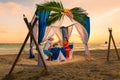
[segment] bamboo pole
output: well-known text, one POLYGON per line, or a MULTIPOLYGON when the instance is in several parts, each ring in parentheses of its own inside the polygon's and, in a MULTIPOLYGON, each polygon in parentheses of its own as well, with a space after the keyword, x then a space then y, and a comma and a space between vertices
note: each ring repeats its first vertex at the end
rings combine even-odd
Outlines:
POLYGON ((108 50, 107 57, 107 61, 109 61, 109 55, 110 51, 111 39, 111 31, 113 30, 109 29, 109 39, 108 50))
POLYGON ((108 28, 109 32, 109 39, 108 50, 107 57, 107 61, 109 61, 109 56, 110 50, 111 38, 113 43, 113 44, 115 48, 116 54, 118 58, 119 61, 120 59, 120 57, 115 43, 112 33, 112 28, 108 28))
POLYGON ((36 18, 35 17, 35 21, 34 21, 32 26, 25 39, 23 44, 22 45, 16 58, 15 61, 12 66, 8 74, 8 76, 10 76, 15 67, 16 64, 24 48, 27 42, 32 31, 34 27, 34 26, 36 23, 38 19, 36 18))
MULTIPOLYGON (((37 42, 33 34, 31 34, 33 40, 38 50, 37 50, 42 61, 43 63, 44 68, 45 66, 45 70, 47 70, 47 68, 44 60, 39 49, 38 43, 37 42)), ((28 30, 30 30, 30 26, 26 17, 25 16, 24 14, 23 16, 24 20, 27 26, 28 30)))
POLYGON ((118 60, 120 60, 119 54, 115 43, 113 36, 111 34, 111 36, 115 49, 118 60))

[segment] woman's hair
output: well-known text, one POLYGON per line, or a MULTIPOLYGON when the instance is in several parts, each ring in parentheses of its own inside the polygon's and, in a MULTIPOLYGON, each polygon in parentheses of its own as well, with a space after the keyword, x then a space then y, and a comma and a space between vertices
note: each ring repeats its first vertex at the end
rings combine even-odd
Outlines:
POLYGON ((64 40, 65 38, 68 43, 68 38, 66 37, 64 37, 64 40))

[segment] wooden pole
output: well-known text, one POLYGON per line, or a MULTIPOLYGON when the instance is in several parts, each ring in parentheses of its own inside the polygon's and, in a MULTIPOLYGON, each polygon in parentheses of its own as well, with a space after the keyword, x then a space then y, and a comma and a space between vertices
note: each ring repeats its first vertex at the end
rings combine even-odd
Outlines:
POLYGON ((111 35, 112 40, 115 48, 116 54, 118 58, 119 61, 120 59, 119 55, 115 42, 113 36, 111 35))
POLYGON ((110 28, 109 30, 109 39, 108 50, 107 57, 107 61, 109 61, 109 55, 110 51, 111 39, 111 34, 112 30, 110 28))
POLYGON ((112 33, 112 28, 108 28, 109 32, 109 39, 108 50, 107 57, 107 61, 109 61, 109 56, 110 50, 111 38, 113 43, 113 44, 115 48, 116 54, 118 58, 119 61, 120 59, 120 57, 115 43, 112 33))
MULTIPOLYGON (((47 69, 47 68, 44 60, 39 49, 38 43, 37 42, 33 34, 31 34, 33 40, 38 50, 37 50, 41 59, 43 63, 43 65, 45 68, 46 71, 47 69)), ((28 30, 30 30, 30 26, 26 17, 24 16, 26 15, 23 15, 25 23, 26 23, 28 30)))
POLYGON ((27 42, 27 40, 28 40, 31 33, 34 27, 34 26, 36 23, 38 19, 36 17, 35 20, 32 26, 25 39, 23 44, 22 45, 16 58, 15 61, 12 66, 8 74, 8 76, 10 76, 12 72, 13 71, 16 64, 24 48, 27 42))

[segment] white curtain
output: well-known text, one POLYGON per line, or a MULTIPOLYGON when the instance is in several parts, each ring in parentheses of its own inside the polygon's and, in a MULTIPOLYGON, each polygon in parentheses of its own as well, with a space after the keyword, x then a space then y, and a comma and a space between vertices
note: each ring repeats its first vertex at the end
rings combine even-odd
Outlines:
POLYGON ((56 35, 61 43, 62 41, 62 34, 60 28, 59 29, 56 33, 56 35))
MULTIPOLYGON (((49 39, 50 38, 55 34, 56 34, 59 40, 62 41, 62 34, 60 30, 60 28, 64 18, 64 15, 61 20, 59 22, 58 26, 51 26, 47 27, 45 33, 44 37, 42 41, 43 42, 49 39)), ((86 55, 90 55, 90 54, 87 43, 88 43, 88 35, 86 29, 79 23, 74 20, 71 21, 74 23, 75 27, 77 30, 83 43, 85 46, 85 53, 86 55)), ((44 54, 43 49, 41 45, 39 45, 39 48, 44 59, 47 59, 47 56, 44 54)), ((68 28, 68 36, 70 39, 71 32, 72 34, 73 26, 72 24, 71 27, 68 28)), ((33 28, 33 33, 35 37, 37 34, 37 26, 34 30, 33 28)), ((40 62, 40 58, 38 58, 38 64, 42 63, 40 62)), ((33 47, 34 46, 34 42, 32 42, 33 47)), ((37 38, 36 39, 37 41, 37 38)))
POLYGON ((47 26, 44 37, 42 41, 43 42, 47 40, 53 36, 59 29, 59 25, 58 27, 53 26, 49 26, 48 28, 47 26))
POLYGON ((88 41, 88 34, 86 30, 81 24, 77 22, 75 25, 75 26, 77 30, 80 35, 80 37, 82 40, 83 44, 86 44, 88 41))
POLYGON ((86 55, 90 55, 90 52, 88 46, 88 34, 85 28, 79 23, 75 21, 73 22, 75 22, 75 26, 78 32, 83 43, 85 47, 85 53, 86 55))
MULTIPOLYGON (((63 15, 59 21, 57 21, 57 26, 47 26, 46 29, 44 37, 42 41, 43 42, 50 38, 55 34, 57 34, 58 37, 59 34, 56 33, 59 32, 59 28, 60 28, 62 23, 63 23, 64 16, 63 15)), ((38 34, 37 35, 38 31, 38 22, 37 22, 34 27, 33 30, 33 34, 37 42, 37 40, 38 36, 37 38, 38 34)), ((31 24, 33 24, 35 17, 38 17, 34 15, 33 19, 31 20, 31 24)), ((33 48, 34 44, 34 41, 32 39, 32 43, 31 45, 33 48)), ((61 37, 60 35, 59 37, 57 38, 61 37)))
MULTIPOLYGON (((49 27, 47 27, 45 33, 44 37, 42 41, 43 42, 47 40, 52 37, 55 33, 55 31, 56 33, 59 28, 51 26, 49 27)), ((39 45, 39 49, 42 55, 44 60, 48 59, 48 57, 45 53, 44 55, 43 49, 41 45, 39 45)), ((43 64, 42 64, 40 56, 38 54, 38 66, 43 66, 43 64)))
MULTIPOLYGON (((37 42, 37 36, 38 24, 36 23, 34 27, 32 32, 34 37, 35 37, 35 38, 37 42)), ((32 47, 36 45, 35 44, 32 38, 32 42, 31 45, 32 47)))
MULTIPOLYGON (((43 59, 45 63, 45 59, 48 59, 48 56, 44 54, 43 49, 41 45, 39 45, 39 49, 43 58, 43 59)), ((43 63, 41 59, 39 53, 38 56, 38 66, 42 67, 43 65, 43 63)))
POLYGON ((88 44, 84 44, 85 48, 85 50, 86 56, 90 56, 90 52, 88 46, 88 44))
MULTIPOLYGON (((35 37, 36 40, 37 38, 37 34, 38 26, 38 22, 37 20, 36 24, 35 24, 32 32, 34 37, 35 37)), ((33 23, 35 19, 35 18, 38 16, 34 15, 31 21, 31 25, 33 25, 33 23)), ((34 45, 35 47, 35 44, 32 38, 32 42, 29 44, 31 44, 31 48, 33 48, 34 45)), ((33 49, 32 50, 33 52, 33 49)))
MULTIPOLYGON (((64 17, 63 15, 62 17, 58 24, 58 27, 54 26, 47 26, 46 29, 44 37, 42 41, 43 42, 47 40, 53 36, 55 33, 56 35, 56 33, 59 29, 61 24, 62 24, 64 17)), ((49 58, 44 54, 43 49, 41 45, 39 45, 39 49, 44 59, 45 59, 49 58)), ((40 66, 41 65, 42 67, 42 64, 40 56, 38 54, 38 65, 40 66)))

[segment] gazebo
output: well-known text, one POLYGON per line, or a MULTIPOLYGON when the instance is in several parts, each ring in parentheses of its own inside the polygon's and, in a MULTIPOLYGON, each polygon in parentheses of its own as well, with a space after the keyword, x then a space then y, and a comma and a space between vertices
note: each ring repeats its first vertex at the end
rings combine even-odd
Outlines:
POLYGON ((27 26, 29 31, 23 44, 20 50, 12 67, 8 74, 9 76, 12 72, 22 52, 26 43, 28 40, 29 36, 31 37, 30 42, 30 58, 34 57, 33 50, 33 46, 35 43, 38 52, 39 54, 38 64, 42 65, 46 68, 44 69, 47 70, 46 64, 44 60, 45 57, 44 56, 43 50, 41 44, 41 43, 45 41, 54 35, 58 35, 57 36, 60 41, 64 40, 61 38, 66 35, 68 38, 68 40, 72 32, 73 27, 75 27, 77 30, 83 43, 85 46, 85 52, 86 56, 90 56, 90 53, 88 47, 88 42, 90 34, 90 18, 88 17, 86 11, 79 7, 77 7, 70 9, 66 9, 64 8, 62 3, 60 2, 50 1, 52 2, 46 2, 42 4, 37 4, 37 8, 34 15, 32 20, 29 23, 27 19, 23 14, 24 20, 27 26), (61 26, 62 21, 64 20, 64 16, 66 16, 70 19, 73 24, 69 24, 71 25, 65 27, 61 26), (59 21, 60 22, 58 26, 55 26, 51 24, 56 23, 54 22, 59 21), (64 31, 65 30, 68 32, 65 34, 63 36, 64 31), (38 32, 38 38, 34 37, 37 35, 37 30, 38 32))

